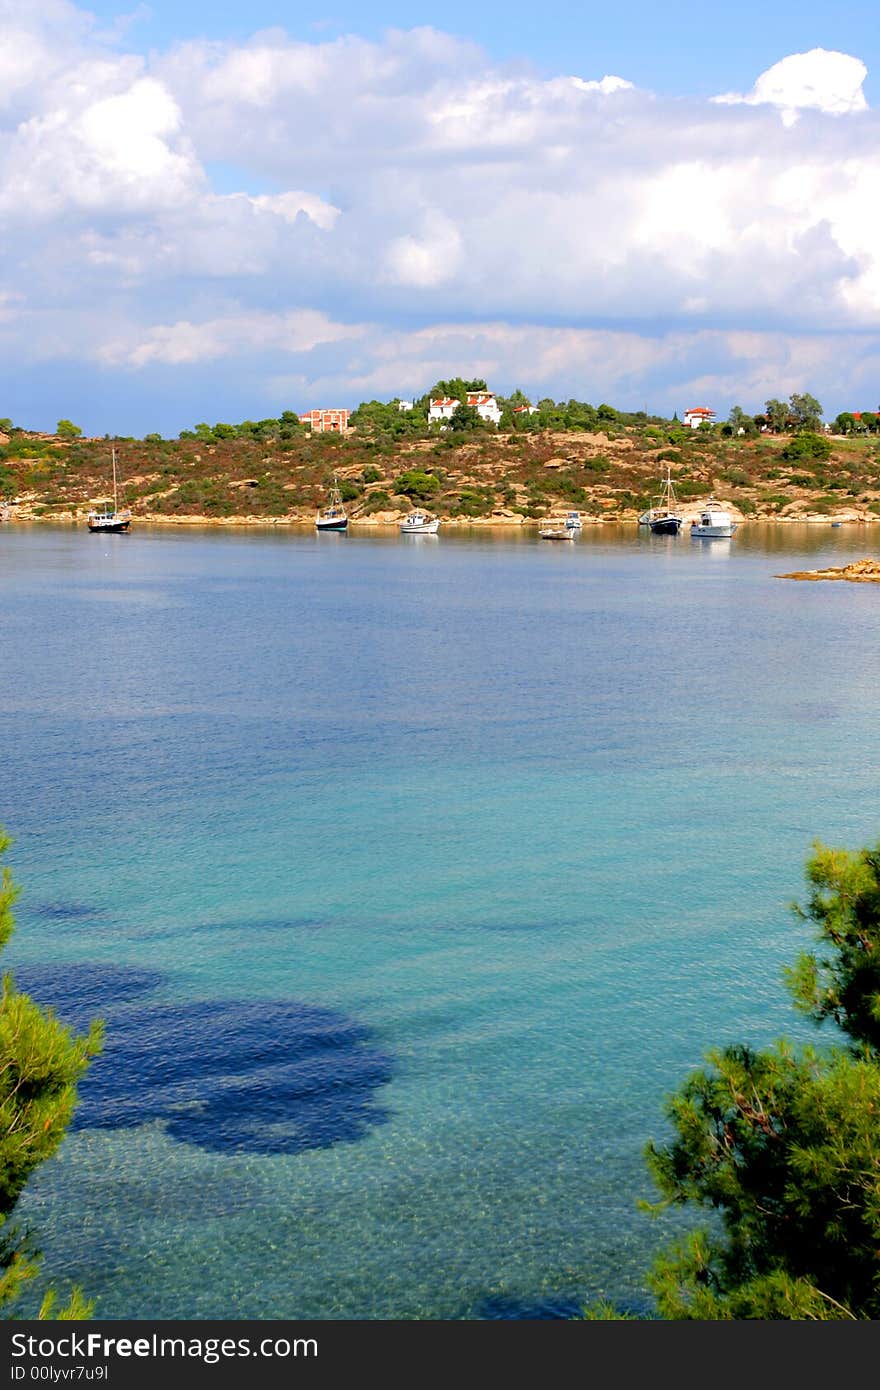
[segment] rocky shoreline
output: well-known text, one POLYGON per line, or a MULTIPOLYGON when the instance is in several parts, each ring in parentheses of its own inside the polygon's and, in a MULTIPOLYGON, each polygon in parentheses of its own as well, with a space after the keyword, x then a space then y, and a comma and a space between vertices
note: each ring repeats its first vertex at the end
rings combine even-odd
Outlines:
POLYGON ((841 580, 860 583, 880 583, 880 560, 866 558, 841 567, 789 573, 775 576, 780 578, 811 581, 828 580, 841 580))

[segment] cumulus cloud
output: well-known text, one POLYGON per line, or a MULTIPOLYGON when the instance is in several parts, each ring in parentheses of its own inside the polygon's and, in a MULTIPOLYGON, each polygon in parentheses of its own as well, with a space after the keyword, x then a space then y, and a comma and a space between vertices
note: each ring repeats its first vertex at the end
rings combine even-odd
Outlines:
POLYGON ((726 104, 746 103, 752 105, 770 104, 779 108, 785 125, 793 125, 802 109, 814 109, 834 115, 865 111, 868 105, 862 89, 868 70, 860 59, 837 51, 816 48, 806 52, 787 56, 760 75, 751 91, 744 95, 729 93, 714 97, 715 102, 726 104))
MULTIPOLYGON (((652 390, 697 382, 744 397, 759 386, 738 334, 757 333, 760 343, 825 343, 825 334, 870 334, 880 319, 880 259, 875 238, 880 122, 863 99, 864 63, 824 49, 786 57, 758 78, 751 92, 707 100, 662 98, 634 87, 624 76, 581 73, 542 76, 525 67, 494 64, 475 46, 428 27, 392 31, 377 43, 352 35, 308 43, 271 30, 242 43, 190 41, 148 58, 124 50, 124 38, 102 34, 87 14, 62 0, 0 0, 0 304, 15 305, 1 320, 0 361, 87 359, 133 383, 137 375, 238 363, 239 378, 259 394, 267 381, 324 384, 352 404, 366 391, 413 392, 455 369, 491 374, 500 390, 518 377, 558 391, 643 404, 652 390), (217 165, 239 182, 235 193, 211 186, 217 165), (704 372, 694 360, 702 352, 722 365, 704 372)), ((792 352, 783 373, 794 389, 821 383, 791 378, 791 370, 831 372, 830 355, 792 352)))

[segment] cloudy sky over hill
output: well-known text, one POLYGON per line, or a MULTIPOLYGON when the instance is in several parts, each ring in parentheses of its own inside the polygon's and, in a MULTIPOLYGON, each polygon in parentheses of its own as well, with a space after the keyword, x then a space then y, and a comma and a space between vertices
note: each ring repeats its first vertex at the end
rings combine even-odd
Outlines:
POLYGON ((108 4, 90 13, 60 0, 0 0, 0 361, 5 388, 0 413, 37 428, 71 415, 89 431, 174 433, 197 420, 235 419, 423 392, 439 375, 484 374, 494 387, 667 413, 697 403, 758 409, 767 396, 811 389, 831 413, 880 401, 880 255, 877 232, 880 122, 871 102, 872 35, 867 5, 830 10, 743 4, 730 45, 690 3, 664 8, 663 46, 650 42, 657 8, 620 4, 612 20, 544 5, 545 34, 523 5, 489 6, 469 25, 465 6, 445 5, 442 30, 416 8, 378 3, 366 18, 286 17, 283 4, 217 7, 152 7, 122 17, 108 4))

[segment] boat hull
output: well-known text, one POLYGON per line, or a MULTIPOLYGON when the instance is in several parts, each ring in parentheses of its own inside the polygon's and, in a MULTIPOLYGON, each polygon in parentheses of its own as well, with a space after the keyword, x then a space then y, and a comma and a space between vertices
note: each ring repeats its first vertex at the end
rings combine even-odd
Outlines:
POLYGON ((120 534, 128 532, 132 521, 128 519, 120 522, 96 523, 88 522, 88 529, 90 533, 103 533, 120 534))
POLYGON ((694 524, 691 528, 691 537, 697 539, 728 539, 732 537, 736 529, 736 524, 722 527, 718 526, 702 526, 694 524))
POLYGON ((348 518, 339 520, 323 521, 318 520, 315 524, 315 530, 322 531, 343 532, 347 530, 348 526, 348 518))
POLYGON ((664 535, 677 535, 681 528, 682 522, 680 518, 673 518, 667 517, 653 520, 649 523, 650 529, 653 534, 664 535))

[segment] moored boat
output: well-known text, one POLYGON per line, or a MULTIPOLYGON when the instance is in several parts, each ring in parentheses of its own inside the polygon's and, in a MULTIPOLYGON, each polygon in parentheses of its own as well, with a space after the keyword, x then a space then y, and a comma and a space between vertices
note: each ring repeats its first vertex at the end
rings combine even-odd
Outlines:
POLYGON ((119 509, 117 497, 117 473, 115 446, 112 450, 113 503, 111 510, 107 501, 102 508, 88 511, 87 518, 88 531, 95 533, 128 533, 132 518, 131 511, 127 508, 119 509))
POLYGON ((723 539, 732 537, 737 529, 737 523, 733 521, 731 514, 722 508, 718 502, 710 498, 706 505, 700 512, 699 518, 691 523, 690 533, 692 538, 700 538, 709 539, 716 538, 723 539))
POLYGON ((416 510, 409 514, 400 525, 400 533, 405 534, 437 534, 439 530, 440 518, 430 517, 426 512, 416 510))
POLYGON ((337 478, 334 473, 330 496, 327 506, 316 514, 315 529, 321 531, 333 531, 338 532, 347 530, 348 518, 342 500, 337 478))
POLYGON ((684 520, 677 509, 677 503, 671 478, 671 470, 667 464, 667 475, 657 502, 639 517, 639 524, 647 524, 653 534, 678 535, 684 520))
POLYGON ((548 526, 544 527, 539 530, 539 538, 546 540, 557 541, 574 541, 575 530, 564 526, 548 526))
POLYGON ((582 522, 579 511, 574 510, 567 512, 564 523, 565 529, 573 531, 578 531, 582 529, 582 522))

